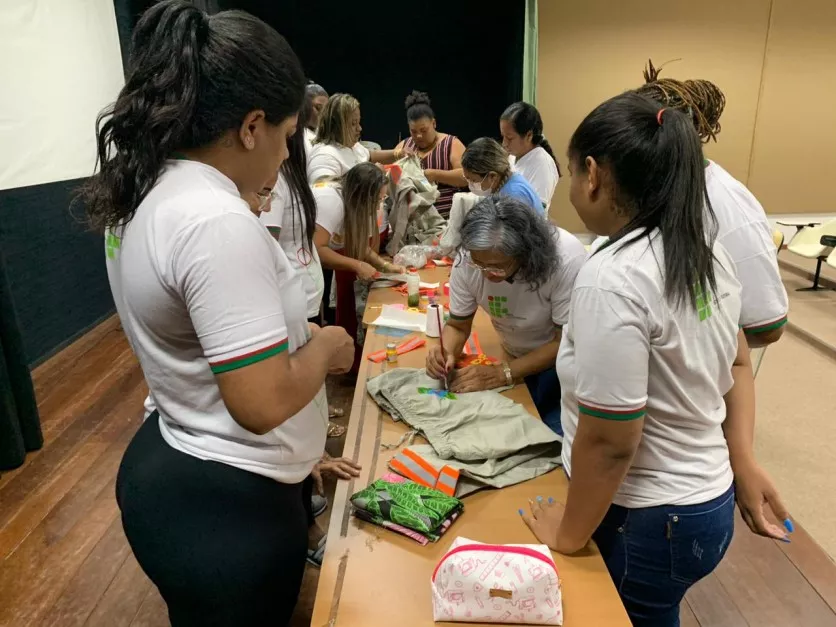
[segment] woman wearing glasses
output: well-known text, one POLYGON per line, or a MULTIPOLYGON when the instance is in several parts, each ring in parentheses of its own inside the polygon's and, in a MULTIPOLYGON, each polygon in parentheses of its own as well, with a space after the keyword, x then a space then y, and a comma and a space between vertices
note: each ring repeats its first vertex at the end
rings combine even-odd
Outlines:
POLYGON ((479 202, 467 215, 461 228, 461 259, 452 270, 450 282, 450 319, 443 331, 443 342, 447 352, 446 361, 439 346, 433 347, 428 354, 426 366, 428 374, 438 379, 448 379, 451 391, 458 393, 486 390, 525 381, 543 421, 560 434, 560 389, 555 370, 555 361, 561 338, 561 330, 568 318, 570 297, 575 278, 586 257, 586 252, 581 242, 571 234, 550 224, 524 202, 511 196, 494 195, 479 202), (477 307, 482 307, 489 315, 510 360, 497 365, 472 365, 454 371, 454 365, 470 334, 477 307))

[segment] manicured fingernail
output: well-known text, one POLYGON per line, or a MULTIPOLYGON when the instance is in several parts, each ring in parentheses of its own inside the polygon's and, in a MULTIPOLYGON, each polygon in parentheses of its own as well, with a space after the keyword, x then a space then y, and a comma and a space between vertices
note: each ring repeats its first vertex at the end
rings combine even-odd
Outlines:
POLYGON ((787 543, 791 543, 791 540, 787 537, 783 537, 785 538, 779 538, 780 541, 787 543))
POLYGON ((794 531, 794 527, 792 521, 788 518, 783 521, 784 528, 785 527, 788 532, 793 533, 794 531))
POLYGON ((548 498, 548 503, 551 504, 555 503, 554 502, 554 499, 551 497, 548 498))
POLYGON ((519 509, 518 512, 520 516, 523 516, 523 509, 519 509))
POLYGON ((541 496, 537 496, 537 499, 538 503, 542 503, 543 499, 543 497, 541 496))

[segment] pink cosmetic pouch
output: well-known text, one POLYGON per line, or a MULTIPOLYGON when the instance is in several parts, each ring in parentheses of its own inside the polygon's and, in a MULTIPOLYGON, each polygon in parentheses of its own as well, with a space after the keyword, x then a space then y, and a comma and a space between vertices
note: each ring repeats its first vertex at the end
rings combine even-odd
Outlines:
POLYGON ((489 545, 458 537, 436 567, 431 581, 433 600, 434 618, 435 622, 468 622, 506 624, 563 625, 563 617, 560 580, 550 550, 544 545, 489 545))

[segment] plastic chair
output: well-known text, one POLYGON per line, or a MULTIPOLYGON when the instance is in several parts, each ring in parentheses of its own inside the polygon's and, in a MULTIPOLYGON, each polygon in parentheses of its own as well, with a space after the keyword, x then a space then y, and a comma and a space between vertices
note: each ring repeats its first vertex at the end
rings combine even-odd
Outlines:
POLYGON ((826 236, 836 236, 836 219, 816 227, 804 227, 797 233, 788 246, 788 251, 803 257, 817 260, 813 286, 806 288, 800 288, 796 291, 817 291, 823 288, 819 284, 821 269, 822 264, 833 251, 833 248, 822 243, 822 238, 826 236))
POLYGON ((822 243, 830 245, 834 247, 834 251, 827 257, 826 263, 831 267, 836 268, 836 237, 828 236, 822 236, 822 243))
POLYGON ((779 229, 774 229, 772 232, 772 238, 778 252, 780 252, 783 247, 785 239, 783 232, 779 229))

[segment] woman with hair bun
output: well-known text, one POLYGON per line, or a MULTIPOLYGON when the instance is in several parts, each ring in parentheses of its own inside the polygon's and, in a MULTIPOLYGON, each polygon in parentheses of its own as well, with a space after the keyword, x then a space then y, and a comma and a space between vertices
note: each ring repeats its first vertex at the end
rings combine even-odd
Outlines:
POLYGON ((447 219, 451 208, 453 195, 458 192, 467 190, 467 182, 463 175, 461 161, 465 148, 464 144, 455 136, 437 131, 435 114, 432 108, 429 96, 425 92, 413 91, 405 100, 406 113, 411 137, 398 144, 395 150, 398 155, 402 151, 414 151, 420 159, 426 178, 437 185, 440 194, 435 206, 441 215, 447 219))

